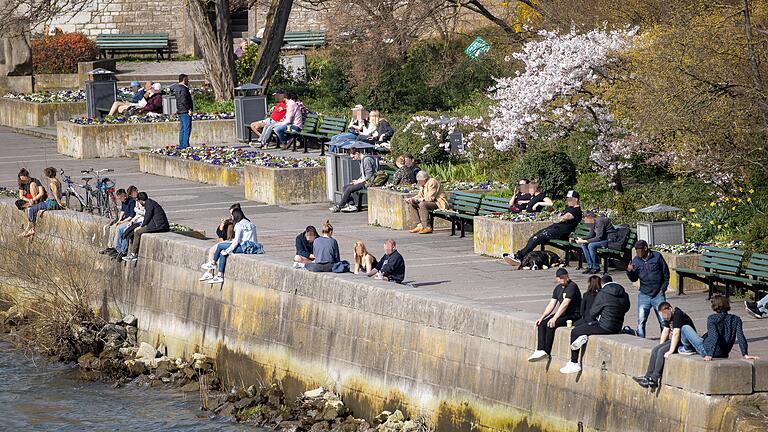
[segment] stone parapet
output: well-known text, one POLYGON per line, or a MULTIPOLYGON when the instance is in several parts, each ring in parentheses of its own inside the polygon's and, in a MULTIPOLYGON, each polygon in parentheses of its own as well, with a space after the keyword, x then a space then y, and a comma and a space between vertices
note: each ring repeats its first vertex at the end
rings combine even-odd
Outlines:
POLYGON ((474 228, 474 252, 477 254, 501 258, 504 253, 513 253, 523 248, 526 244, 528 240, 533 234, 551 224, 552 223, 547 221, 535 222, 514 222, 501 220, 497 218, 483 217, 475 217, 473 222, 474 228))
POLYGON ((141 172, 163 176, 183 179, 191 181, 223 186, 236 186, 244 184, 243 169, 220 165, 215 165, 207 163, 143 151, 138 153, 139 164, 141 172))
POLYGON ((277 168, 253 165, 246 165, 243 172, 244 176, 245 193, 246 199, 274 205, 303 204, 327 202, 325 168, 321 166, 315 167, 293 168, 277 168))
POLYGON ((58 120, 67 120, 72 117, 84 114, 86 110, 86 102, 39 103, 7 98, 0 98, 0 125, 12 127, 39 127, 54 126, 58 120))

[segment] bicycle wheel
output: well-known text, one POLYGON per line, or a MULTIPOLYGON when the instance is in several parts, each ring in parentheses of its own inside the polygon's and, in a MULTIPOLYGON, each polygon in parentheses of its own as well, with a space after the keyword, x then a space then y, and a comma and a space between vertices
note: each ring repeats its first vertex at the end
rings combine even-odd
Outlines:
POLYGON ((75 211, 83 212, 84 208, 79 198, 71 191, 67 191, 65 194, 65 204, 68 209, 75 211))
POLYGON ((96 198, 92 192, 84 197, 85 205, 84 211, 93 214, 98 214, 99 206, 96 198))

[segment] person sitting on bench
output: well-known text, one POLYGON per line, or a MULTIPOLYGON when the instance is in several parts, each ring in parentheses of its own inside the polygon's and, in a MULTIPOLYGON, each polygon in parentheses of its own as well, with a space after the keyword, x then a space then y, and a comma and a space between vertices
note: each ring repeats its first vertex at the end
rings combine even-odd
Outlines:
MULTIPOLYGON (((146 101, 146 105, 136 110, 136 114, 146 114, 153 113, 162 114, 163 110, 162 101, 163 103, 163 97, 162 88, 160 83, 154 83, 151 90, 145 94, 146 101)), ((126 115, 131 115, 131 111, 130 109, 126 115)))
POLYGON ((513 254, 504 254, 503 260, 510 265, 518 266, 523 258, 537 247, 553 239, 567 239, 581 221, 582 217, 582 211, 580 207, 579 193, 571 189, 566 196, 567 210, 561 214, 554 217, 553 224, 535 233, 528 241, 525 247, 513 254))
POLYGON ((554 204, 551 198, 548 197, 546 193, 542 191, 540 185, 535 182, 528 184, 528 186, 531 197, 524 209, 527 213, 535 213, 543 211, 544 209, 552 207, 554 204))
POLYGON ((417 183, 419 187, 419 192, 413 197, 405 199, 406 204, 410 205, 414 209, 413 218, 417 224, 415 228, 409 231, 412 233, 425 234, 431 234, 433 230, 429 213, 435 209, 448 209, 448 200, 441 184, 437 179, 431 178, 426 171, 419 171, 416 176, 417 183))
POLYGON ((521 212, 526 209, 529 202, 532 196, 529 190, 529 183, 530 183, 528 179, 520 179, 518 182, 518 186, 514 189, 512 197, 509 203, 509 211, 513 213, 521 212))
POLYGON ((597 255, 597 249, 608 245, 608 235, 614 232, 615 230, 611 221, 607 216, 599 216, 595 213, 590 211, 583 216, 586 223, 591 225, 590 232, 586 237, 576 239, 576 243, 580 244, 582 248, 582 255, 586 258, 587 266, 583 274, 596 274, 600 272, 600 267, 597 255))
POLYGON ((331 139, 332 144, 343 141, 351 140, 355 140, 359 134, 369 131, 368 112, 363 107, 363 106, 359 104, 352 108, 352 119, 347 128, 347 132, 335 135, 331 139))
POLYGON ((369 115, 369 121, 368 126, 361 131, 355 138, 356 141, 360 141, 375 145, 381 145, 389 142, 395 132, 395 131, 386 119, 381 118, 379 110, 372 110, 369 115))
POLYGON ((259 148, 266 148, 271 137, 273 130, 286 116, 287 106, 284 93, 280 90, 273 93, 276 103, 267 119, 257 121, 250 124, 250 127, 259 143, 256 147, 259 148))
POLYGON ((344 187, 342 196, 340 202, 328 210, 335 213, 340 211, 346 213, 359 211, 352 198, 351 194, 366 188, 366 183, 373 178, 379 168, 378 162, 376 158, 370 155, 365 155, 355 147, 348 148, 348 155, 354 160, 360 161, 361 167, 361 177, 352 181, 352 182, 344 187))

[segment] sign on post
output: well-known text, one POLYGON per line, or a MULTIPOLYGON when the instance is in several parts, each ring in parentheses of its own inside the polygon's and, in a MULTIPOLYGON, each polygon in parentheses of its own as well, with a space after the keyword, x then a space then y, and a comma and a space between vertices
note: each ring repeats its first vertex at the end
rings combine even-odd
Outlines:
POLYGON ((448 135, 448 138, 450 146, 450 154, 464 153, 463 133, 459 131, 454 131, 448 135))
POLYGON ((491 45, 478 35, 474 40, 465 50, 465 54, 471 58, 476 60, 481 56, 486 53, 491 49, 491 45))

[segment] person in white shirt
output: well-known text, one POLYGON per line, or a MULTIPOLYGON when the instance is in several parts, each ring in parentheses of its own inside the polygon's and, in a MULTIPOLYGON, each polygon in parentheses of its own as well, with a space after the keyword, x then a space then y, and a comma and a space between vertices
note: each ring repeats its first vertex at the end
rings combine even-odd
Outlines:
POLYGON ((223 283, 223 275, 226 265, 227 258, 229 254, 243 253, 247 243, 257 243, 256 227, 244 214, 240 208, 232 210, 232 217, 234 225, 234 239, 230 242, 222 242, 217 245, 213 260, 206 263, 201 266, 206 271, 200 279, 202 281, 206 281, 210 284, 223 283), (218 262, 218 274, 214 277, 214 272, 217 267, 218 262))

